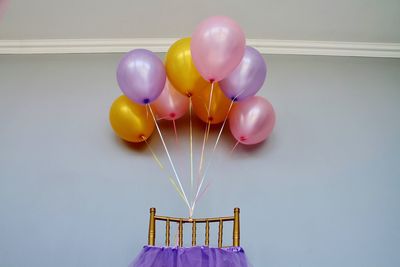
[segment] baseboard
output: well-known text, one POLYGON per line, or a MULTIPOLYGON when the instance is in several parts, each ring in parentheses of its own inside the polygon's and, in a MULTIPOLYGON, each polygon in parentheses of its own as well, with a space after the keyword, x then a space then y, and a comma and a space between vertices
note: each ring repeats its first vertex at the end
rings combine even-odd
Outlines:
MULTIPOLYGON (((174 38, 139 38, 135 39, 49 39, 27 40, 0 40, 0 54, 57 54, 80 53, 122 53, 137 48, 143 48, 151 50, 155 52, 166 52, 171 44, 177 39, 174 38)), ((311 41, 299 40, 278 40, 256 39, 248 39, 247 44, 254 47, 264 54, 279 54, 312 55, 345 56, 400 58, 400 43, 379 43, 357 42, 311 41)))

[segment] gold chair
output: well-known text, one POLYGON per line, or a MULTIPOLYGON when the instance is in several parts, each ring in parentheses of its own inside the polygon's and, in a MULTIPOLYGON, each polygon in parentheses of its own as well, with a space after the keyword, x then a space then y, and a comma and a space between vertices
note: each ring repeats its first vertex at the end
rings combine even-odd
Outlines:
POLYGON ((240 247, 240 230, 239 219, 240 209, 235 207, 234 211, 234 215, 229 217, 203 218, 194 219, 190 218, 179 218, 163 216, 156 215, 156 208, 150 208, 150 217, 148 239, 148 246, 155 246, 156 230, 156 221, 165 221, 166 225, 165 236, 165 245, 170 247, 170 223, 173 222, 178 224, 178 241, 179 247, 183 247, 183 230, 184 224, 192 224, 192 246, 196 246, 196 232, 197 224, 201 223, 205 223, 205 246, 209 246, 210 223, 219 223, 218 232, 218 247, 221 248, 223 243, 223 223, 227 221, 233 221, 233 247, 240 247))

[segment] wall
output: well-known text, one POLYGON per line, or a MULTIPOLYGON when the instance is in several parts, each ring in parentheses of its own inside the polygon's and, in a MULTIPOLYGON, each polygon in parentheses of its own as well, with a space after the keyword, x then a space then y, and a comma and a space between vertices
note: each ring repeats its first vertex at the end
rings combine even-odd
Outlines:
POLYGON ((49 39, 60 38, 65 39, 86 38, 149 38, 178 37, 190 35, 199 21, 209 16, 221 14, 231 16, 242 26, 246 33, 248 38, 265 39, 277 39, 331 41, 366 42, 385 42, 400 43, 400 27, 400 2, 396 0, 377 1, 373 0, 338 0, 334 1, 308 0, 297 1, 293 0, 271 0, 267 1, 253 0, 222 0, 218 1, 206 0, 201 1, 179 0, 155 0, 143 1, 121 0, 117 1, 99 0, 72 0, 68 1, 37 0, 33 1, 11 1, 8 9, 0 25, 0 39, 49 39))
MULTIPOLYGON (((242 244, 254 266, 399 266, 400 215, 400 123, 400 61, 395 59, 379 59, 342 57, 266 56, 270 74, 261 94, 269 98, 276 108, 277 124, 272 136, 266 143, 255 148, 239 147, 231 156, 229 152, 234 143, 228 132, 224 135, 209 174, 214 179, 208 194, 198 205, 196 216, 230 215, 235 205, 242 208, 242 244)), ((186 208, 169 183, 166 172, 159 171, 146 146, 130 146, 115 137, 108 123, 108 110, 111 103, 120 93, 115 82, 115 67, 121 55, 90 55, 0 56, 0 266, 60 266, 126 266, 147 241, 148 207, 156 206, 160 214, 187 216, 186 208)), ((180 146, 174 146, 170 124, 162 125, 176 161, 183 170, 183 177, 187 182, 187 121, 179 122, 180 146)), ((198 156, 203 125, 195 120, 195 150, 198 156)), ((150 143, 163 162, 167 162, 156 134, 150 143)))

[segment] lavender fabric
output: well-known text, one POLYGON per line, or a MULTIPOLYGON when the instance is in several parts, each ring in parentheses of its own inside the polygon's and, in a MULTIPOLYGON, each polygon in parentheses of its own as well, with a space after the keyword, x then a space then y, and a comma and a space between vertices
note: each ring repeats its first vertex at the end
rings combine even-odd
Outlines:
POLYGON ((241 247, 215 248, 204 246, 199 246, 187 248, 179 247, 167 247, 145 246, 138 256, 128 267, 249 267, 244 251, 241 247))

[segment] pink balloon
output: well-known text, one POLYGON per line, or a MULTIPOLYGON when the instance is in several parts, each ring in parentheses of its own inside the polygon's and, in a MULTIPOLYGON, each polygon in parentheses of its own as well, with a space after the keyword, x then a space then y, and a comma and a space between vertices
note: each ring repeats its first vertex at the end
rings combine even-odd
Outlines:
POLYGON ((245 36, 239 25, 230 18, 222 16, 217 16, 208 18, 200 23, 197 27, 192 36, 191 43, 191 53, 194 64, 202 77, 211 82, 220 81, 229 75, 241 61, 244 54, 245 44, 245 36))
POLYGON ((189 107, 189 98, 186 96, 180 93, 173 87, 171 83, 167 80, 164 88, 161 94, 151 105, 158 117, 159 118, 169 120, 174 120, 178 119, 184 115, 187 111, 189 107))
POLYGON ((237 141, 243 144, 250 145, 259 143, 265 140, 270 135, 275 124, 275 113, 273 107, 269 101, 259 96, 253 96, 245 100, 236 103, 232 109, 229 116, 229 123, 231 132, 237 141))

